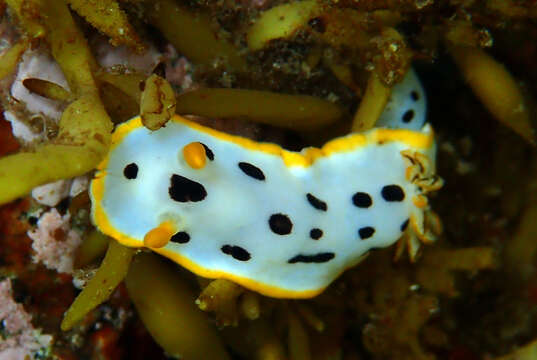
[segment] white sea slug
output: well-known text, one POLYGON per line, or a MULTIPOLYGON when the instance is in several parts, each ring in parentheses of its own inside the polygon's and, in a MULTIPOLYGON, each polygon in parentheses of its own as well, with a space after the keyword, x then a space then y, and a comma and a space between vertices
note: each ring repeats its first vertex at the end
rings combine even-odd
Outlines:
POLYGON ((261 143, 219 132, 176 116, 157 132, 146 129, 138 117, 118 126, 113 135, 112 147, 91 184, 92 216, 97 228, 126 246, 150 248, 202 276, 212 278, 227 278, 255 291, 274 297, 305 298, 317 295, 346 269, 358 263, 370 249, 389 246, 404 235, 413 255, 419 239, 432 242, 433 237, 427 228, 428 208, 426 192, 438 189, 442 182, 434 175, 435 144, 431 127, 425 124, 425 99, 423 90, 412 73, 410 81, 394 91, 391 102, 406 97, 417 103, 413 110, 412 128, 403 116, 409 109, 391 109, 391 115, 383 118, 383 125, 397 129, 379 128, 334 139, 320 148, 307 148, 299 152, 287 151, 275 144, 261 143))

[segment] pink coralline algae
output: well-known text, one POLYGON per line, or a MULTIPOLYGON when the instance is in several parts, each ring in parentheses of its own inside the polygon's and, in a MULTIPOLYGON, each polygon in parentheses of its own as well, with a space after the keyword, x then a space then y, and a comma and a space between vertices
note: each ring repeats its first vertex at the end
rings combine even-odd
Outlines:
POLYGON ((90 43, 95 54, 97 61, 101 67, 110 69, 117 68, 122 66, 128 72, 132 71, 148 75, 151 74, 155 67, 162 61, 163 55, 154 45, 149 44, 146 50, 141 53, 137 53, 128 47, 123 45, 119 46, 114 46, 110 44, 106 37, 99 34, 92 36, 90 43))
POLYGON ((36 229, 28 232, 28 235, 33 241, 32 247, 35 252, 33 259, 36 262, 42 262, 47 268, 56 270, 61 273, 72 273, 75 252, 81 242, 81 238, 80 234, 71 228, 69 223, 70 215, 68 214, 62 216, 55 208, 53 208, 42 215, 38 222, 36 229))
POLYGON ((32 316, 25 311, 22 305, 15 302, 12 295, 11 279, 6 279, 0 282, 0 322, 3 328, 1 333, 0 350, 0 360, 24 360, 29 358, 33 358, 39 354, 46 355, 48 348, 52 342, 52 336, 40 333, 40 330, 34 328, 31 322, 32 316))
POLYGON ((179 56, 176 50, 170 43, 165 47, 164 60, 166 80, 178 88, 182 91, 187 91, 196 89, 198 85, 194 83, 191 75, 192 65, 185 57, 179 56))

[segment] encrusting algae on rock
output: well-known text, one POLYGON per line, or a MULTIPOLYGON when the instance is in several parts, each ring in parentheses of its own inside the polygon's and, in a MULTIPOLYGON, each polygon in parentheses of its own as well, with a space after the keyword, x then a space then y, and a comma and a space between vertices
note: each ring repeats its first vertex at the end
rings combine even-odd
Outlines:
MULTIPOLYGON (((303 1, 283 2, 261 1, 191 3, 171 0, 147 1, 53 2, 8 0, 2 9, 3 25, 17 31, 0 60, 3 88, 8 89, 22 57, 50 52, 64 74, 69 87, 42 79, 24 78, 19 83, 35 96, 54 99, 63 113, 59 124, 41 113, 33 114, 8 91, 3 91, 3 107, 9 120, 46 133, 49 140, 25 143, 19 153, 0 158, 0 203, 10 203, 0 209, 0 276, 10 276, 15 297, 34 318, 35 326, 55 336, 47 351, 54 357, 162 358, 166 355, 188 359, 341 359, 345 358, 404 359, 464 358, 531 356, 532 342, 517 352, 508 353, 536 336, 532 323, 535 306, 535 259, 531 244, 531 178, 534 153, 532 84, 537 83, 536 67, 524 60, 535 48, 536 33, 522 4, 462 1, 446 7, 433 2, 413 1, 303 1), (71 276, 30 264, 32 243, 26 234, 47 214, 56 213, 84 238, 78 254, 65 259, 79 268, 71 276), (91 200, 87 191, 47 204, 17 199, 41 184, 89 173, 96 176, 92 186, 94 211, 100 205, 111 226, 90 222, 91 200), (159 52, 164 65, 135 68, 127 59, 108 69, 96 50, 106 38, 79 31, 94 27, 133 59, 148 49, 159 52), (367 166, 351 184, 344 172, 351 169, 344 158, 354 156, 367 166), (172 137, 185 140, 164 150, 165 140, 142 146, 140 140, 172 137), (64 317, 60 332, 61 317, 74 297, 72 278, 86 285, 64 317), (134 199, 153 199, 156 209, 146 216, 134 199), (292 297, 306 288, 311 300, 282 300, 261 295, 292 297), (120 183, 95 196, 96 183, 120 183), (220 221, 226 224, 211 236, 198 237, 220 221), (188 81, 188 86, 171 77, 176 66, 188 81), (206 279, 146 250, 162 253, 206 279), (524 29, 510 41, 503 35, 511 29, 524 29), (423 126, 426 118, 433 124, 435 135, 423 126), (401 237, 396 248, 380 249, 401 237), (258 197, 259 202, 244 202, 245 195, 258 197), (301 274, 311 274, 311 284, 300 278, 301 274), (174 96, 172 89, 191 89, 174 96), (293 200, 277 201, 280 193, 293 200), (127 121, 141 113, 144 120, 127 121), (132 225, 123 231, 121 221, 132 225)), ((13 136, 7 127, 0 143, 13 136)))

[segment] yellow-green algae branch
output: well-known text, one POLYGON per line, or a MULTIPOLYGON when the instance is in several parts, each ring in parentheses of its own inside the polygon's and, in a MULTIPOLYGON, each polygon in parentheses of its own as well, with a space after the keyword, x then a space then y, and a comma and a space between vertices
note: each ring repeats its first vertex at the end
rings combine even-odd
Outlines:
POLYGON ((77 252, 74 263, 76 269, 79 269, 89 265, 103 256, 107 251, 110 242, 116 240, 113 240, 99 231, 94 229, 86 235, 81 245, 77 250, 77 252))
POLYGON ((296 314, 291 309, 287 308, 287 316, 289 328, 288 331, 289 356, 290 360, 311 360, 312 357, 310 349, 310 343, 308 334, 304 326, 296 314))
POLYGON ((370 76, 365 93, 353 118, 351 132, 363 132, 373 128, 384 110, 391 93, 391 88, 387 87, 383 84, 375 71, 373 71, 370 76))
POLYGON ((77 100, 66 109, 60 121, 60 131, 58 137, 51 143, 40 146, 33 152, 24 152, 0 158, 0 203, 6 203, 28 193, 33 188, 42 184, 83 174, 93 169, 105 155, 108 148, 111 124, 99 100, 94 95, 87 95, 77 100))
POLYGON ((20 58, 26 49, 28 44, 23 40, 21 40, 6 51, 2 55, 0 58, 0 80, 11 74, 15 69, 17 65, 20 58))
POLYGON ((174 1, 170 0, 146 1, 146 9, 150 22, 161 31, 164 36, 177 50, 183 54, 190 60, 197 64, 212 65, 216 58, 215 54, 231 69, 235 71, 246 71, 247 66, 246 61, 237 48, 230 42, 214 33, 209 15, 202 13, 195 13, 174 1))
POLYGON ((47 32, 45 37, 51 49, 53 56, 60 66, 66 78, 72 93, 77 97, 87 94, 98 94, 98 89, 94 80, 92 72, 97 68, 97 64, 92 56, 86 40, 84 36, 77 27, 65 2, 63 1, 52 1, 40 0, 35 2, 39 4, 41 18, 47 32))
POLYGON ((42 38, 45 34, 45 30, 43 26, 38 22, 36 14, 38 13, 39 9, 37 0, 6 0, 5 2, 17 17, 20 23, 24 29, 27 36, 31 39, 35 39, 42 38))
POLYGON ((108 249, 104 259, 96 274, 87 284, 68 309, 61 324, 61 329, 65 331, 70 329, 88 313, 102 303, 108 300, 110 296, 119 283, 124 279, 127 274, 131 260, 136 250, 131 248, 124 247, 115 241, 110 241, 108 249))
POLYGON ((52 100, 63 101, 72 101, 71 93, 56 83, 41 79, 33 78, 28 78, 23 80, 23 86, 29 90, 29 91, 52 100))
POLYGON ((117 1, 113 0, 95 0, 91 1, 83 0, 67 0, 73 10, 75 10, 81 16, 85 18, 87 22, 91 24, 101 32, 107 35, 114 46, 122 45, 126 45, 139 52, 144 51, 144 46, 136 32, 129 22, 127 16, 120 7, 117 1))
POLYGON ((100 100, 97 87, 92 75, 92 69, 96 66, 84 37, 76 26, 65 2, 61 1, 36 1, 30 3, 41 11, 40 15, 46 30, 46 39, 51 47, 52 53, 65 75, 72 93, 78 99, 69 105, 62 115, 59 125, 59 134, 52 142, 37 147, 34 151, 23 152, 0 159, 0 204, 8 202, 26 194, 33 188, 44 183, 80 175, 94 169, 108 151, 112 124, 100 100))
POLYGON ((239 320, 238 315, 239 315, 237 307, 239 298, 246 290, 237 284, 225 279, 217 279, 210 282, 208 286, 204 289, 196 301, 196 303, 200 309, 206 312, 214 312, 216 315, 217 324, 220 326, 237 326, 239 320))
POLYGON ((513 130, 530 143, 535 145, 535 133, 531 121, 530 110, 519 85, 503 65, 479 48, 464 46, 451 46, 450 51, 453 58, 463 74, 467 82, 482 103, 496 119, 513 130))
POLYGON ((220 339, 205 313, 198 309, 195 303, 195 295, 176 268, 174 264, 170 263, 154 254, 142 253, 135 257, 125 280, 129 295, 135 305, 140 317, 155 340, 169 355, 190 360, 230 360, 220 339))
POLYGON ((309 20, 317 15, 320 11, 320 6, 316 1, 310 0, 298 1, 287 4, 281 4, 263 12, 250 28, 247 35, 248 46, 250 50, 255 51, 261 49, 272 40, 282 38, 287 38, 294 34, 297 30, 307 24, 309 20))
POLYGON ((311 96, 282 94, 266 91, 239 89, 227 89, 205 88, 184 93, 177 96, 176 113, 181 114, 189 114, 220 118, 246 118, 253 121, 296 130, 313 130, 334 123, 342 117, 342 111, 340 106, 323 99, 311 96))
POLYGON ((523 346, 516 349, 510 353, 506 355, 499 357, 494 358, 491 360, 532 360, 537 358, 537 340, 533 340, 533 341, 523 346))

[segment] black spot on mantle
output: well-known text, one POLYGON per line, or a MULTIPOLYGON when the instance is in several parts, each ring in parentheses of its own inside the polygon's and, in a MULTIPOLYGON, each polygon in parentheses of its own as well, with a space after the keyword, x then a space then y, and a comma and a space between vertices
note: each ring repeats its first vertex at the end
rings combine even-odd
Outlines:
POLYGON ((317 228, 314 228, 310 230, 310 238, 316 240, 320 239, 323 235, 323 231, 321 229, 317 228))
POLYGON ((364 192, 358 192, 353 195, 352 200, 353 204, 357 207, 362 208, 367 208, 371 206, 372 204, 372 199, 370 195, 364 192))
POLYGON ((292 264, 301 262, 304 263, 323 263, 327 262, 331 260, 336 256, 333 252, 322 252, 324 253, 320 253, 313 255, 305 255, 299 254, 288 260, 288 263, 292 264))
POLYGON ((288 216, 284 214, 279 213, 277 214, 272 214, 269 219, 269 225, 271 230, 275 233, 279 235, 286 235, 291 233, 293 225, 291 221, 288 216))
POLYGON ((407 228, 409 224, 409 219, 408 219, 406 220, 402 223, 402 224, 400 228, 403 233, 407 228))
POLYGON ((310 193, 307 193, 306 197, 307 197, 308 202, 315 208, 322 211, 327 211, 327 206, 326 202, 323 201, 316 197, 310 193))
POLYGON ((171 242, 178 243, 182 244, 187 243, 190 241, 190 235, 186 232, 182 231, 173 235, 170 240, 171 242))
POLYGON ((235 259, 241 261, 248 261, 251 257, 250 253, 246 250, 243 248, 239 246, 229 245, 225 245, 221 247, 221 250, 224 254, 232 256, 235 259))
POLYGON ((360 228, 358 232, 360 237, 362 240, 370 238, 375 233, 375 229, 372 227, 368 226, 366 227, 360 228))
POLYGON ((412 110, 407 110, 403 115, 402 117, 402 121, 405 123, 407 123, 411 122, 414 117, 414 111, 412 110))
POLYGON ((200 144, 204 147, 207 158, 211 161, 215 160, 214 159, 214 154, 212 150, 206 145, 205 144, 200 142, 200 144))
POLYGON ((126 178, 130 180, 138 178, 137 177, 138 171, 138 167, 136 163, 131 163, 126 166, 125 167, 123 173, 125 177, 126 178))
POLYGON ((405 196, 405 194, 402 188, 398 185, 393 184, 391 185, 387 185, 382 188, 381 193, 381 194, 384 199, 385 200, 389 202, 399 202, 404 200, 405 196))
POLYGON ((251 164, 246 162, 239 162, 238 165, 241 170, 247 175, 257 180, 263 181, 265 180, 265 176, 262 170, 254 165, 251 164))
POLYGON ((204 200, 207 195, 207 193, 203 185, 199 183, 174 173, 170 179, 169 195, 172 200, 180 202, 196 202, 204 200))

